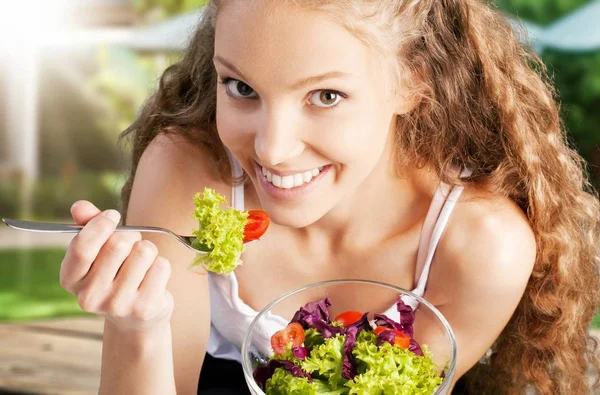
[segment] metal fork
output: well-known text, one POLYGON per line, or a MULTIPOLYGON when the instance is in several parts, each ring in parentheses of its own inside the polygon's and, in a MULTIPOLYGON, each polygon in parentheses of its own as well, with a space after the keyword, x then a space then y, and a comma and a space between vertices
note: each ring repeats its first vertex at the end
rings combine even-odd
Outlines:
MULTIPOLYGON (((18 230, 47 233, 79 233, 83 226, 69 224, 53 223, 40 222, 16 220, 6 218, 2 218, 3 222, 10 227, 18 230)), ((173 237, 190 249, 197 253, 203 254, 207 254, 209 252, 192 247, 192 241, 197 238, 193 236, 185 236, 177 234, 165 228, 146 226, 120 226, 122 225, 116 227, 115 231, 132 231, 156 233, 162 233, 173 237)))

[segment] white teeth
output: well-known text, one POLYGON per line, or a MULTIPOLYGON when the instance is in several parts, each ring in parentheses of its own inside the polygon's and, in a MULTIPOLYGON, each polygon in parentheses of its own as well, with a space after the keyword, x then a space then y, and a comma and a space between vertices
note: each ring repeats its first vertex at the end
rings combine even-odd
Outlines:
POLYGON ((313 173, 308 171, 303 173, 302 174, 302 181, 305 183, 307 183, 311 181, 313 177, 312 174, 313 173))
POLYGON ((323 167, 318 168, 300 173, 298 173, 291 175, 282 176, 272 173, 267 167, 262 167, 262 172, 268 181, 278 188, 289 189, 302 186, 304 184, 308 183, 322 171, 323 167))
POLYGON ((282 177, 278 175, 272 175, 272 183, 277 187, 282 187, 282 177))
POLYGON ((303 183, 303 178, 302 174, 296 174, 293 176, 294 180, 294 187, 298 187, 302 185, 303 183))
POLYGON ((282 177, 281 178, 281 188, 288 189, 290 189, 294 187, 294 176, 284 176, 282 177))

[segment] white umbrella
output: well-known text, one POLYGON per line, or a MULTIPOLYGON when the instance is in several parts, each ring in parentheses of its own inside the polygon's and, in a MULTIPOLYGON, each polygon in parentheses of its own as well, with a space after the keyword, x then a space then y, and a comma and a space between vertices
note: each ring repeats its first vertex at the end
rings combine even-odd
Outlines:
POLYGON ((544 46, 565 51, 587 51, 600 49, 600 0, 594 0, 562 18, 545 28, 543 35, 543 40, 544 46))
POLYGON ((506 15, 505 18, 517 33, 518 31, 521 42, 529 45, 533 48, 538 52, 542 49, 544 45, 543 41, 544 35, 544 28, 533 23, 528 21, 518 19, 514 17, 506 15))

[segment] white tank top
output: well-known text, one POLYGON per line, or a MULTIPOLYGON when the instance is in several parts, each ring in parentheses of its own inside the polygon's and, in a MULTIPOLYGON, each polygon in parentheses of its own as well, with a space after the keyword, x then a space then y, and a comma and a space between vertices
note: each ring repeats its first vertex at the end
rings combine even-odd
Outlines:
MULTIPOLYGON (((244 302, 239 296, 239 287, 235 272, 228 275, 218 275, 209 271, 208 277, 211 313, 211 325, 207 351, 213 357, 241 362, 241 347, 247 329, 258 313, 244 302)), ((441 183, 435 192, 422 228, 416 263, 415 280, 416 288, 411 292, 420 296, 424 295, 432 261, 439 241, 457 200, 464 188, 460 186, 451 187, 446 184, 441 183)), ((270 333, 285 327, 289 321, 277 315, 268 314, 262 322, 270 328, 265 328, 265 333, 270 333)), ((237 185, 232 188, 232 206, 239 210, 244 210, 244 185, 237 185)), ((399 322, 399 316, 395 304, 383 313, 399 322)), ((241 166, 233 159, 232 172, 235 178, 242 174, 241 166)), ((416 309, 417 301, 413 298, 403 298, 404 302, 416 309)))

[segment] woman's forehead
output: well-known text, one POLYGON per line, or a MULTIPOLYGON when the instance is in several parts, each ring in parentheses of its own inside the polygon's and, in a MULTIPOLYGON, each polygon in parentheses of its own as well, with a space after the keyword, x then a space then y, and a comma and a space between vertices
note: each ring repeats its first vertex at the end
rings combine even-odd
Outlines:
POLYGON ((255 5, 243 6, 249 2, 234 2, 220 11, 217 19, 215 45, 215 55, 234 64, 246 74, 280 74, 281 69, 294 77, 319 74, 334 71, 360 76, 373 71, 373 52, 361 41, 325 13, 301 9, 297 7, 259 7, 255 5))

